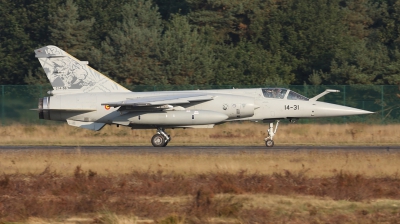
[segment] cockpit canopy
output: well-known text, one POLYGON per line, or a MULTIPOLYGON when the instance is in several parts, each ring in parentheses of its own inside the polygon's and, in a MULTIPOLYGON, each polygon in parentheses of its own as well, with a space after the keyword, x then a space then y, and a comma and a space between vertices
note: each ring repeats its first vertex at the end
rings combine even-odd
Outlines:
POLYGON ((302 95, 290 90, 283 88, 263 88, 262 90, 264 97, 268 98, 283 99, 284 99, 286 96, 288 100, 300 100, 306 101, 310 100, 306 97, 302 96, 302 95))
POLYGON ((280 88, 264 88, 262 89, 264 97, 269 98, 283 99, 285 97, 287 90, 288 89, 280 88))

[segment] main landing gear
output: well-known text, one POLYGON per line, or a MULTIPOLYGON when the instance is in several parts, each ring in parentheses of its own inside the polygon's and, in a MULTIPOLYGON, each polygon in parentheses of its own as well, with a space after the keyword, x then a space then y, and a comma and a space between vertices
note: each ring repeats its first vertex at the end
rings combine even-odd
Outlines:
POLYGON ((279 122, 279 120, 276 121, 276 126, 274 131, 274 123, 270 123, 269 126, 268 133, 268 137, 264 139, 265 141, 266 146, 269 147, 273 147, 274 145, 274 143, 273 138, 277 130, 279 122))
POLYGON ((163 128, 158 128, 157 130, 157 134, 156 134, 152 137, 151 142, 154 147, 163 147, 167 146, 168 142, 171 141, 171 137, 165 132, 163 128))

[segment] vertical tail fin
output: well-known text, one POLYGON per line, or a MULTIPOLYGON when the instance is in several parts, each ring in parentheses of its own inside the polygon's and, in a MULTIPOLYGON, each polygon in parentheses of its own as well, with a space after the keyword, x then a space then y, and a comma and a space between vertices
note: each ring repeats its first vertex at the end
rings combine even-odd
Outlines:
POLYGON ((71 92, 124 92, 131 92, 104 75, 88 66, 88 62, 80 61, 59 48, 55 46, 50 45, 35 50, 35 56, 41 64, 54 90, 66 93, 71 92))

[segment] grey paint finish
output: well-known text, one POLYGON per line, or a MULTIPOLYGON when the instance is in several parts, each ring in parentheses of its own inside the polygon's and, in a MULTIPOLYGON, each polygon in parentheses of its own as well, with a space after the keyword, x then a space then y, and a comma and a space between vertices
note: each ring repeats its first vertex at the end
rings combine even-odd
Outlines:
POLYGON ((200 125, 213 124, 223 122, 229 117, 224 114, 213 111, 201 110, 185 110, 183 111, 169 111, 147 112, 133 112, 125 114, 113 119, 113 123, 129 126, 130 125, 151 125, 156 128, 160 124, 168 126, 196 125, 200 125))
POLYGON ((55 46, 46 46, 34 51, 54 89, 48 93, 52 95, 39 100, 39 115, 41 119, 67 121, 70 125, 97 131, 101 129, 105 124, 111 124, 127 126, 134 128, 157 128, 157 133, 154 137, 166 140, 157 145, 159 141, 152 141, 154 146, 165 146, 171 139, 165 132, 163 128, 176 128, 189 127, 208 128, 220 123, 237 120, 266 121, 271 123, 268 132, 268 136, 265 140, 268 147, 273 145, 273 137, 276 131, 273 127, 273 121, 283 119, 291 119, 369 114, 371 112, 354 108, 317 101, 321 96, 338 90, 328 90, 310 99, 290 90, 283 88, 227 89, 223 90, 164 91, 160 92, 131 92, 100 73, 89 67, 87 62, 82 62, 55 46))

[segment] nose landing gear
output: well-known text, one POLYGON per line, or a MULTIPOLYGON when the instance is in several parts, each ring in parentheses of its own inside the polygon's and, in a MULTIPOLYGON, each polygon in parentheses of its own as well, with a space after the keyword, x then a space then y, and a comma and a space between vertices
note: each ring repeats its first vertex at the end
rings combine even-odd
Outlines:
POLYGON ((274 145, 274 143, 273 138, 277 130, 279 122, 279 120, 276 121, 276 126, 274 131, 274 123, 270 123, 269 126, 268 133, 268 137, 264 139, 265 141, 266 146, 269 147, 273 147, 274 145))
POLYGON ((167 144, 171 141, 171 137, 165 132, 163 128, 158 128, 157 130, 157 134, 156 134, 152 137, 151 142, 154 147, 163 147, 167 146, 167 144))

